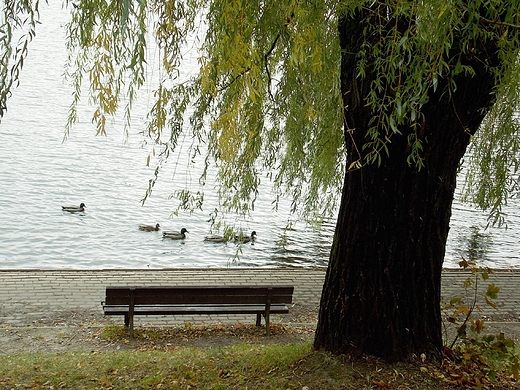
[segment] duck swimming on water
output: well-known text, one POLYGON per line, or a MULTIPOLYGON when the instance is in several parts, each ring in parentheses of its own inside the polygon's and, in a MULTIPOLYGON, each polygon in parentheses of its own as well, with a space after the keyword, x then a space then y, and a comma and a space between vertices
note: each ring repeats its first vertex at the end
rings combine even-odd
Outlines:
POLYGON ((163 238, 178 239, 184 239, 186 238, 186 234, 184 233, 189 233, 186 228, 182 228, 180 232, 176 231, 167 231, 163 232, 163 238))
POLYGON ((65 211, 73 213, 77 212, 81 212, 85 211, 86 205, 83 203, 82 203, 78 206, 62 206, 62 211, 65 211))
POLYGON ((238 241, 243 243, 247 243, 253 241, 255 241, 257 235, 256 231, 252 231, 251 235, 249 236, 235 236, 235 241, 238 241))
POLYGON ((204 241, 209 242, 218 243, 222 243, 226 241, 224 236, 218 235, 209 235, 204 238, 204 241))
POLYGON ((144 231, 156 231, 160 230, 160 225, 158 222, 155 226, 151 225, 139 225, 139 230, 144 231))
MULTIPOLYGON (((241 242, 243 243, 247 243, 255 240, 257 235, 256 231, 253 231, 250 236, 237 235, 234 237, 235 241, 241 242)), ((204 241, 208 242, 221 243, 225 242, 227 241, 226 237, 219 235, 209 235, 204 238, 204 241)))

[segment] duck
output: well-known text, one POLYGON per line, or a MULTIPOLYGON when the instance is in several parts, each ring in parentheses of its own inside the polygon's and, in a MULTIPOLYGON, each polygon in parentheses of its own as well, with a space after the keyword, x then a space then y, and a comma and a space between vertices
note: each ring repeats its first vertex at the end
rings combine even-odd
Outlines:
POLYGON ((243 243, 247 243, 255 240, 257 235, 256 231, 252 231, 251 235, 249 236, 235 236, 235 241, 239 241, 243 243))
POLYGON ((204 241, 208 242, 221 243, 225 242, 226 240, 224 236, 218 235, 209 235, 204 238, 204 241))
POLYGON ((189 233, 186 228, 182 228, 180 232, 176 231, 167 231, 163 232, 163 238, 178 239, 184 239, 186 238, 186 234, 184 233, 189 233))
POLYGON ((65 211, 73 213, 77 212, 81 212, 85 211, 86 205, 83 203, 82 203, 78 206, 62 206, 62 211, 65 211))
POLYGON ((155 226, 151 225, 139 225, 139 230, 144 231, 156 231, 160 230, 160 225, 158 222, 155 226))

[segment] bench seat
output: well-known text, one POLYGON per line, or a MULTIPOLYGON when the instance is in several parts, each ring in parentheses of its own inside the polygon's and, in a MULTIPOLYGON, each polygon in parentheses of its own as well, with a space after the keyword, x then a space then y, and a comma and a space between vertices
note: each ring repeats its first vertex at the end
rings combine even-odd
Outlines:
MULTIPOLYGON (((223 305, 217 306, 201 305, 197 306, 189 305, 136 305, 134 308, 134 315, 187 315, 191 314, 196 315, 227 314, 261 314, 265 313, 265 305, 223 305)), ((105 306, 104 315, 122 315, 129 312, 129 305, 115 305, 113 306, 105 306)), ((270 305, 270 314, 287 314, 289 311, 288 305, 270 305)))
POLYGON ((214 286, 136 287, 106 287, 106 297, 102 304, 104 315, 120 315, 125 317, 125 325, 129 328, 130 338, 133 338, 133 316, 138 315, 205 315, 228 314, 256 314, 256 325, 261 326, 261 316, 265 318, 267 335, 270 335, 269 322, 269 314, 285 314, 289 312, 289 306, 292 302, 294 286, 214 286))

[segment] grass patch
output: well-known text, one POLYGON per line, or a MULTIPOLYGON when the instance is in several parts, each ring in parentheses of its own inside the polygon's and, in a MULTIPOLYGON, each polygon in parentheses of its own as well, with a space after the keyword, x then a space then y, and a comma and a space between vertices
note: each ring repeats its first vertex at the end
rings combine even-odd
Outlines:
POLYGON ((138 351, 132 350, 105 352, 72 352, 53 354, 23 354, 7 356, 0 356, 0 388, 36 388, 113 389, 134 388, 138 389, 159 388, 189 388, 220 389, 264 386, 276 388, 283 382, 287 383, 287 378, 280 378, 278 374, 287 372, 296 362, 309 355, 311 346, 303 343, 288 345, 256 345, 240 344, 232 347, 203 349, 195 348, 184 348, 173 351, 138 351))
MULTIPOLYGON (((128 341, 127 329, 120 326, 107 326, 95 336, 109 342, 110 348, 85 351, 72 351, 53 353, 23 353, 8 355, 0 355, 0 389, 251 389, 426 389, 430 390, 474 388, 466 385, 471 381, 460 381, 461 373, 467 373, 461 361, 453 362, 446 360, 442 364, 419 360, 413 363, 388 364, 375 358, 368 357, 355 360, 312 350, 312 342, 309 337, 299 338, 302 331, 293 328, 273 327, 274 336, 265 337, 265 329, 238 324, 234 326, 187 326, 168 328, 150 328, 140 327, 133 342, 128 341), (182 346, 182 341, 190 339, 190 344, 182 346), (287 336, 297 336, 290 341, 287 336)), ((519 387, 514 378, 501 373, 494 381, 481 381, 479 389, 513 389, 519 387)), ((476 378, 471 369, 470 378, 476 378)))
POLYGON ((125 350, 105 352, 71 352, 51 354, 21 354, 0 356, 0 388, 73 389, 223 389, 366 389, 372 388, 407 389, 428 389, 432 390, 458 388, 455 384, 448 381, 439 365, 417 364, 400 364, 390 365, 373 358, 354 360, 314 351, 310 342, 304 343, 276 344, 267 345, 243 343, 226 347, 196 348, 192 347, 182 348, 171 351, 145 350, 125 350))

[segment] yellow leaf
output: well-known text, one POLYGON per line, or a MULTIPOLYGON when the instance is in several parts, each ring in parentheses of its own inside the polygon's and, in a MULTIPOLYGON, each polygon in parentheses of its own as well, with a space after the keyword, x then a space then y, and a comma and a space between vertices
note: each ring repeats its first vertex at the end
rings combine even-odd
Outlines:
POLYGON ((453 314, 453 317, 455 317, 459 314, 463 313, 467 315, 469 314, 469 309, 466 305, 462 305, 458 307, 453 314))
POLYGON ((354 169, 359 169, 363 166, 362 165, 360 160, 357 160, 350 164, 349 168, 348 168, 349 170, 354 169))
POLYGON ((484 328, 484 321, 480 319, 478 319, 474 321, 475 329, 476 332, 480 334, 484 328))
POLYGON ((488 296, 485 296, 486 303, 495 309, 498 309, 497 305, 488 298, 488 296))

